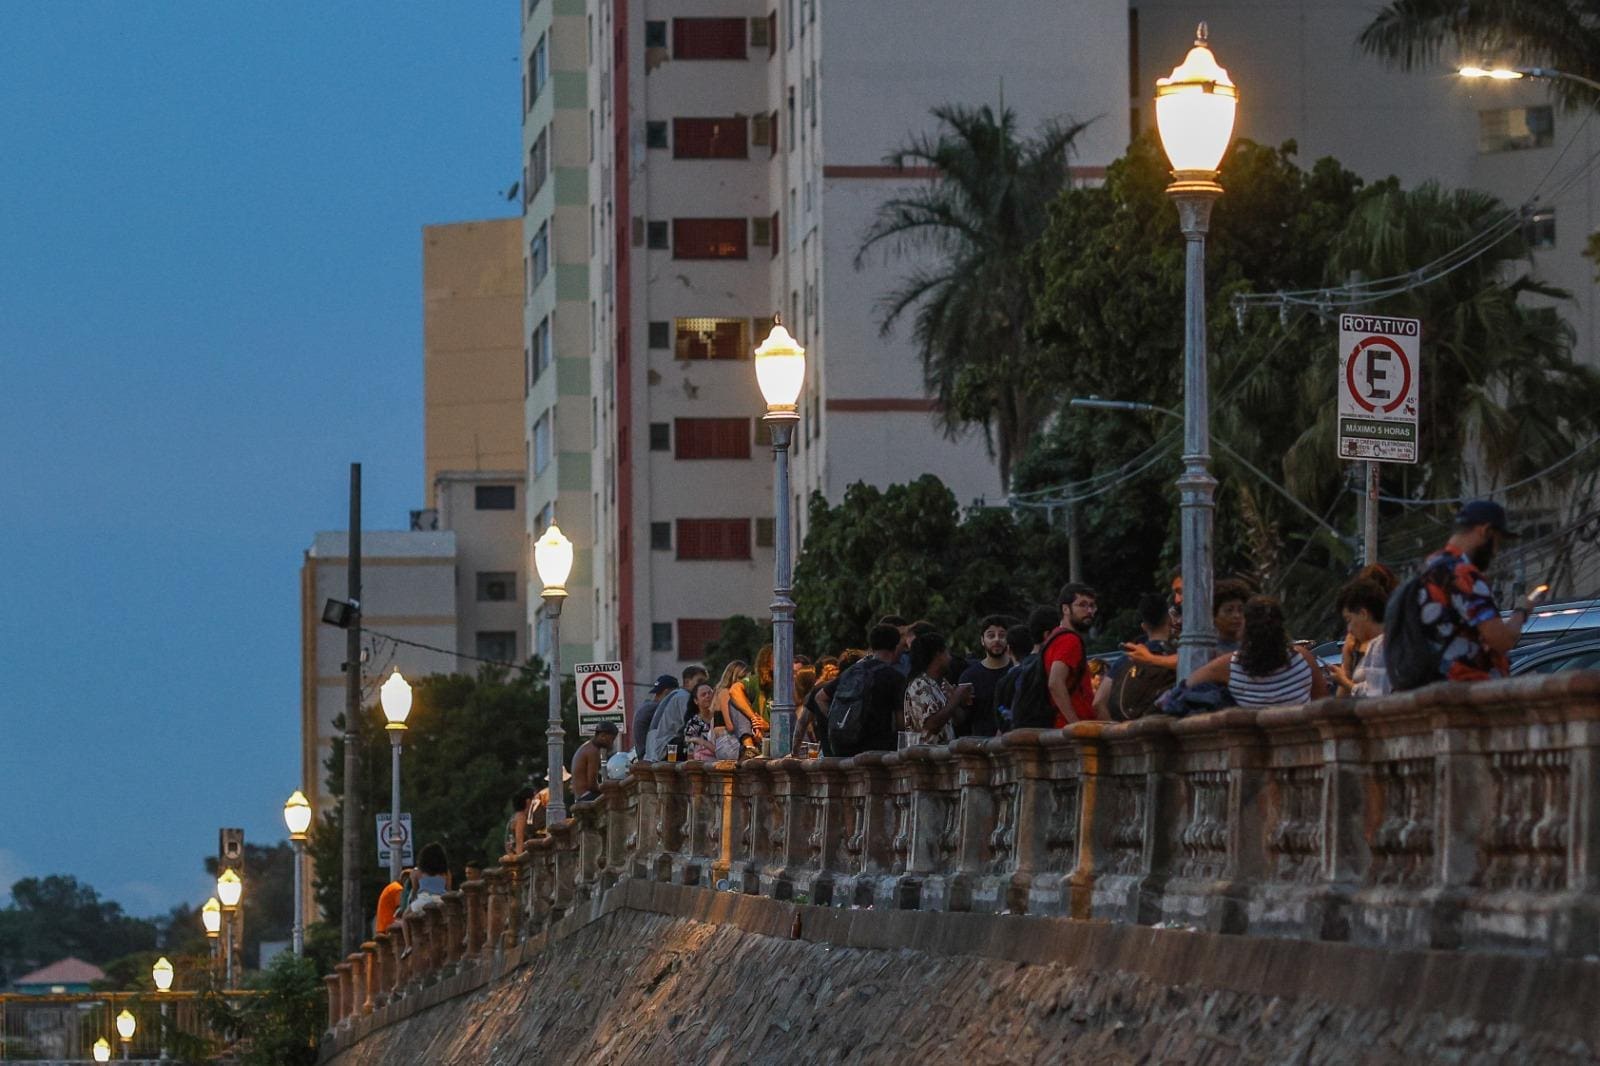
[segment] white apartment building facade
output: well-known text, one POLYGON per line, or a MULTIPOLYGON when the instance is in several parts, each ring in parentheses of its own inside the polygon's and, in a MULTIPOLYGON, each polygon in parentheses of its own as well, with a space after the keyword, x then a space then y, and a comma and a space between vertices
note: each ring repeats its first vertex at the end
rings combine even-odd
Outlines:
MULTIPOLYGON (((883 157, 934 125, 929 109, 944 103, 1010 105, 1028 130, 1053 117, 1097 118, 1078 145, 1077 174, 1092 181, 1127 145, 1128 9, 1115 1, 1063 5, 1036 0, 982 6, 951 0, 919 5, 912 22, 887 5, 754 0, 536 0, 524 23, 524 51, 536 84, 541 40, 555 42, 548 61, 552 79, 582 60, 582 106, 572 85, 556 85, 548 114, 525 92, 524 150, 553 122, 556 159, 587 161, 582 227, 563 224, 561 190, 548 205, 536 195, 528 208, 530 328, 555 308, 554 357, 588 360, 587 392, 530 391, 529 433, 549 409, 562 436, 552 488, 533 475, 529 514, 552 499, 578 554, 590 622, 563 615, 563 643, 589 640, 594 658, 620 658, 637 681, 696 661, 731 613, 765 617, 770 604, 774 523, 771 460, 750 354, 778 311, 809 352, 808 380, 793 448, 795 533, 804 536, 804 502, 814 490, 835 501, 856 480, 883 486, 934 472, 965 502, 1002 493, 994 463, 975 433, 948 440, 938 425, 907 330, 880 337, 878 301, 914 263, 879 259, 854 267, 860 237, 880 203, 928 175, 892 171, 883 157), (576 253, 587 264, 583 305, 576 280, 546 296, 537 240, 551 231, 556 272, 576 253), (569 447, 589 449, 587 508, 575 507, 578 476, 564 473, 569 447)), ((546 350, 541 336, 529 338, 530 359, 546 350)))

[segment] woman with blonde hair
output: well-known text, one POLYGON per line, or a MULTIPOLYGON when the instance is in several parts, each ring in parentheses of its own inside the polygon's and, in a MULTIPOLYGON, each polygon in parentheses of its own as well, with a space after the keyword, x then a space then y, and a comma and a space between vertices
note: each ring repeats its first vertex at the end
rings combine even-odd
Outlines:
POLYGON ((750 666, 742 660, 734 660, 726 666, 716 687, 712 705, 713 721, 738 738, 741 748, 748 754, 754 752, 758 745, 754 716, 751 712, 743 683, 750 672, 750 666))

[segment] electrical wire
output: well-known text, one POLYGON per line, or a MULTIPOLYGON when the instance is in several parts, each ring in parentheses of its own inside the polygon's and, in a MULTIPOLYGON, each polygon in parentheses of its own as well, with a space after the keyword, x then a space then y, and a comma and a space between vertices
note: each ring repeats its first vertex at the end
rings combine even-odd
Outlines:
MULTIPOLYGON (((393 643, 428 651, 452 657, 458 660, 466 660, 518 671, 536 677, 546 676, 548 672, 547 666, 536 667, 525 663, 518 663, 474 655, 400 637, 374 630, 363 628, 362 632, 387 640, 393 643)), ((648 689, 654 687, 648 682, 626 682, 631 687, 648 689)), ((575 674, 563 673, 561 679, 570 681, 575 680, 575 674)))
MULTIPOLYGON (((1600 442, 1600 437, 1596 437, 1544 469, 1503 487, 1476 494, 1469 498, 1490 498, 1506 495, 1521 487, 1539 480, 1586 452, 1600 442)), ((1457 505, 1468 499, 1466 495, 1442 498, 1418 499, 1380 495, 1379 499, 1384 502, 1413 506, 1457 505)), ((1361 490, 1350 488, 1350 492, 1361 494, 1361 490)))

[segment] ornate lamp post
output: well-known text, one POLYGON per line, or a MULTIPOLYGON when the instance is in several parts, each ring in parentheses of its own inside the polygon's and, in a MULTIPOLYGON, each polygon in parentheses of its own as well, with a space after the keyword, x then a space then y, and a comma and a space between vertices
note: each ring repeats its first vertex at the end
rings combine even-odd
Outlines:
POLYGON ((413 701, 412 688, 396 668, 380 689, 380 700, 391 745, 391 770, 390 881, 399 881, 402 867, 403 847, 395 842, 401 827, 401 752, 406 723, 413 701))
POLYGON ((1174 173, 1168 192, 1176 204, 1186 245, 1184 440, 1184 470, 1178 481, 1181 498, 1181 565, 1184 582, 1183 629, 1179 642, 1179 677, 1184 677, 1210 659, 1216 644, 1212 618, 1214 477, 1210 473, 1209 409, 1204 282, 1204 243, 1213 204, 1223 191, 1216 181, 1218 167, 1231 137, 1239 93, 1209 49, 1206 24, 1200 23, 1193 48, 1170 77, 1157 79, 1155 106, 1159 134, 1174 173))
POLYGON ((770 428, 774 460, 775 531, 774 598, 771 608, 773 633, 773 698, 771 709, 774 753, 781 756, 791 753, 794 722, 794 621, 795 605, 791 595, 792 551, 788 453, 795 425, 800 421, 796 405, 804 382, 805 350, 798 345, 781 323, 781 317, 775 313, 770 334, 754 352, 757 380, 768 407, 764 420, 770 428))
POLYGON ((96 1041, 92 1048, 93 1060, 98 1063, 107 1062, 111 1061, 111 1047, 108 1041, 105 1037, 100 1037, 96 1041))
POLYGON ((559 621, 562 607, 567 594, 565 587, 573 565, 573 545, 553 521, 550 526, 534 545, 535 566, 543 588, 542 594, 546 616, 551 622, 551 650, 548 689, 547 747, 548 753, 547 775, 549 800, 546 806, 546 830, 550 829, 567 817, 562 773, 564 768, 564 729, 562 725, 560 698, 561 662, 559 621))
POLYGON ((165 1062, 169 1057, 166 1045, 168 1011, 168 1003, 164 994, 171 990, 174 978, 174 972, 171 962, 163 955, 152 967, 152 980, 161 996, 161 1040, 160 1059, 165 1062))
POLYGON ((304 939, 303 894, 303 858, 312 812, 309 802, 300 790, 295 790, 284 805, 284 817, 294 851, 294 913, 292 925, 293 951, 298 956, 303 955, 304 939))
POLYGON ((122 1058, 127 1061, 130 1057, 130 1050, 137 1028, 136 1017, 125 1007, 116 1018, 115 1023, 118 1034, 122 1044, 122 1058))
POLYGON ((217 880, 217 898, 220 902, 225 926, 223 934, 225 965, 225 987, 230 989, 234 988, 234 917, 240 905, 243 886, 238 873, 230 868, 223 871, 217 880))

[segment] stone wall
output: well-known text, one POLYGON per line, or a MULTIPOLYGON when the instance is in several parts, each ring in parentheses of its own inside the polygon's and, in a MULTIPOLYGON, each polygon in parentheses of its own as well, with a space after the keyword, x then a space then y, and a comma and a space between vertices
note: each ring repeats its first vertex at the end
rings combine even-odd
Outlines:
POLYGON ((402 961, 397 936, 383 934, 329 976, 329 1024, 337 1034, 406 1016, 428 988, 455 988, 505 972, 508 957, 561 922, 592 918, 613 887, 626 882, 711 888, 828 908, 1044 916, 1404 951, 1424 949, 1564 958, 1600 956, 1600 806, 1596 797, 1600 672, 1582 672, 1478 685, 1442 685, 1377 701, 1328 700, 1302 707, 1227 711, 1181 721, 1158 717, 1121 725, 1082 723, 1063 731, 1016 731, 999 738, 836 759, 641 765, 516 858, 405 920, 418 949, 402 961))

